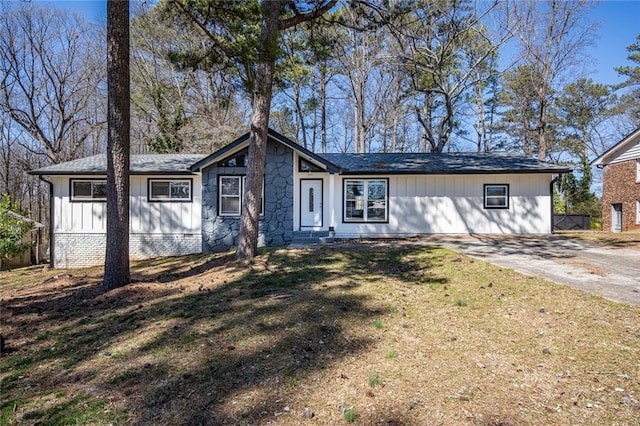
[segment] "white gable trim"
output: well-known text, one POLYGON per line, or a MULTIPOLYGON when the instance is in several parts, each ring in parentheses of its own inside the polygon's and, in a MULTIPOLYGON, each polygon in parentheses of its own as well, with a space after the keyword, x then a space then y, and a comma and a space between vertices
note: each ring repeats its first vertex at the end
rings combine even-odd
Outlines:
POLYGON ((591 165, 598 166, 603 166, 611 163, 615 163, 625 161, 632 159, 640 158, 640 127, 624 138, 618 143, 606 151, 597 158, 592 161, 591 165))

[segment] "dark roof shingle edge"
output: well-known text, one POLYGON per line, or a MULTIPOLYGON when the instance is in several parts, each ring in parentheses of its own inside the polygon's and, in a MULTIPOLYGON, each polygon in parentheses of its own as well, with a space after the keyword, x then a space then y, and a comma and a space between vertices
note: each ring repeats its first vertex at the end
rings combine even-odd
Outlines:
MULTIPOLYGON (((130 175, 193 175, 190 166, 205 155, 199 154, 143 154, 141 155, 132 155, 130 161, 130 175)), ((99 154, 97 155, 83 158, 45 167, 30 171, 29 174, 38 175, 105 175, 107 166, 106 154, 99 154)))
POLYGON ((520 173, 549 173, 556 174, 567 173, 571 171, 569 167, 545 162, 533 159, 502 153, 387 153, 360 154, 346 153, 348 154, 326 154, 327 158, 342 169, 341 174, 346 175, 362 174, 377 175, 391 174, 395 175, 402 174, 495 174, 520 173))

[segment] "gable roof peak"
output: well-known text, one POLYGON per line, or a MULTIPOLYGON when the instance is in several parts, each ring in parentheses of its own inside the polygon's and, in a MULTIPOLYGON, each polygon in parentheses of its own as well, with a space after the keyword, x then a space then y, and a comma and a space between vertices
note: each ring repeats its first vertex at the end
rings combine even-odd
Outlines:
MULTIPOLYGON (((303 155, 304 157, 312 159, 319 164, 324 165, 329 172, 338 172, 339 168, 323 157, 307 149, 281 134, 270 128, 268 130, 268 138, 282 144, 303 155)), ((209 165, 225 157, 226 155, 236 151, 237 149, 249 144, 250 132, 247 132, 229 144, 209 155, 192 165, 190 170, 196 172, 209 165)))
POLYGON ((590 164, 594 166, 602 167, 612 162, 621 154, 635 145, 640 143, 640 127, 639 127, 627 135, 620 141, 605 151, 598 157, 591 162, 590 164))

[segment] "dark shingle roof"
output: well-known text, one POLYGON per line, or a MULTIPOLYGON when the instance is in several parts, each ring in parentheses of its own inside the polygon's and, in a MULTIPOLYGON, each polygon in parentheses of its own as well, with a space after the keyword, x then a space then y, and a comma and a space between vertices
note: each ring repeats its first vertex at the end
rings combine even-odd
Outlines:
MULTIPOLYGON (((189 167, 206 156, 199 154, 144 154, 142 155, 131 155, 130 160, 130 174, 192 174, 189 167)), ((106 153, 79 159, 46 167, 29 172, 32 174, 39 175, 105 175, 107 167, 106 153)))
MULTIPOLYGON (((425 153, 369 153, 365 154, 347 153, 313 154, 290 141, 291 147, 325 165, 329 171, 344 174, 490 174, 513 173, 568 173, 571 169, 565 166, 545 162, 506 153, 445 153, 441 154, 425 153)), ((197 171, 206 163, 211 161, 213 154, 209 156, 198 154, 145 154, 131 156, 130 174, 192 174, 197 171)), ((29 173, 37 175, 106 175, 106 154, 101 154, 38 169, 29 173)), ((218 157, 226 152, 224 148, 216 153, 218 157)), ((247 142, 240 137, 235 144, 247 142)))
POLYGON ((344 154, 321 154, 324 158, 341 168, 342 174, 463 174, 538 173, 566 173, 571 170, 564 166, 504 153, 444 153, 440 154, 426 153, 375 153, 363 154, 348 153, 344 154))

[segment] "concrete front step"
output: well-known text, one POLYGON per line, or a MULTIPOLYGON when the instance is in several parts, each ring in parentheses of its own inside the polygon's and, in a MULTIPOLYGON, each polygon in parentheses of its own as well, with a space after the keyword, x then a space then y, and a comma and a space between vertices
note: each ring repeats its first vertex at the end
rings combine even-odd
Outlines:
POLYGON ((329 235, 329 231, 295 231, 293 237, 292 244, 315 244, 324 243, 322 244, 332 243, 335 239, 329 235))

